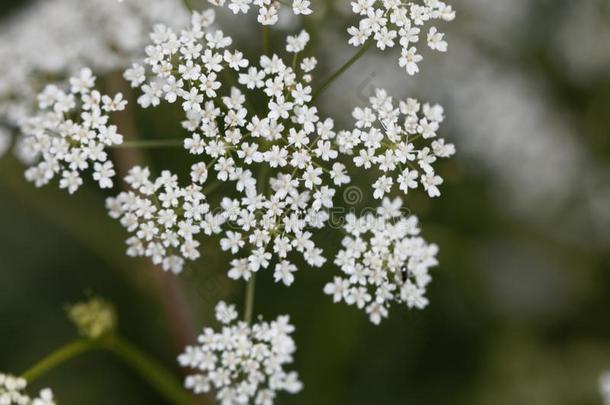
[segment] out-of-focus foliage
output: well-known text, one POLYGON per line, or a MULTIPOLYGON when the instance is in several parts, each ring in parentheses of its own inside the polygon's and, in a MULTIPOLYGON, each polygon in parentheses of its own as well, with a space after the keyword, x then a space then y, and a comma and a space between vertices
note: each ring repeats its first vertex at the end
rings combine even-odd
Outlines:
MULTIPOLYGON (((324 94, 322 109, 341 125, 349 123, 352 106, 366 104, 366 97, 375 86, 391 88, 395 97, 415 96, 444 104, 447 117, 442 134, 458 146, 457 157, 441 169, 446 180, 443 199, 408 198, 409 207, 425 224, 423 235, 440 246, 440 263, 429 291, 431 306, 422 312, 397 311, 381 326, 372 326, 366 316, 350 307, 334 305, 321 289, 337 270, 330 265, 303 273, 290 289, 273 284, 270 273, 259 277, 256 310, 273 317, 280 311, 292 315, 298 347, 295 365, 306 387, 301 395, 279 399, 280 404, 571 405, 601 403, 596 384, 601 371, 610 367, 610 94, 610 3, 606 0, 571 1, 555 0, 453 0, 459 18, 446 29, 450 47, 447 55, 429 54, 420 75, 409 79, 395 63, 396 55, 372 51, 324 94)), ((74 198, 52 188, 37 190, 23 180, 22 169, 13 157, 0 159, 0 369, 17 373, 75 335, 64 315, 64 304, 80 300, 87 291, 107 298, 117 308, 120 332, 178 370, 165 321, 151 290, 142 262, 123 256, 123 231, 105 215, 102 193, 86 187, 74 198)), ((114 404, 159 404, 164 402, 128 370, 103 353, 92 353, 73 361, 44 378, 43 386, 52 386, 61 403, 114 404)), ((239 301, 242 295, 241 285, 227 281, 223 274, 227 256, 212 244, 206 259, 181 278, 200 326, 212 321, 213 304, 220 299, 239 301)), ((313 1, 316 13, 304 20, 321 60, 320 78, 334 69, 352 54, 345 29, 351 22, 347 1, 313 1)), ((163 138, 180 130, 164 110, 146 111, 138 117, 140 133, 163 138)), ((236 25, 232 15, 221 15, 222 30, 235 37, 241 48, 258 51, 257 23, 236 25)), ((153 166, 183 170, 187 166, 181 150, 151 154, 153 166)), ((5 0, 1 6, 5 22, 22 2, 5 0)), ((329 248, 339 243, 340 235, 330 235, 323 241, 329 248)), ((279 35, 273 46, 282 45, 279 35)))

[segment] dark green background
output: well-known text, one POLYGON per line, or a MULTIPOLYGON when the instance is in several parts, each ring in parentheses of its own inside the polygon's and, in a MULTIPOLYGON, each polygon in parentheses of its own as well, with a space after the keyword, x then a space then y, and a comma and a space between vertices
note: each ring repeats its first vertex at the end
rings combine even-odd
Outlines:
MULTIPOLYGON (((259 278, 255 310, 269 318, 288 312, 296 326, 297 350, 295 367, 305 384, 305 390, 297 396, 280 395, 277 404, 539 405, 601 404, 597 384, 599 374, 610 367, 610 271, 607 220, 610 206, 589 210, 590 201, 576 189, 556 207, 553 193, 525 206, 525 216, 506 202, 521 191, 498 188, 498 178, 468 154, 460 154, 461 134, 448 107, 446 125, 440 132, 457 144, 458 156, 440 168, 446 180, 441 198, 432 201, 420 195, 409 196, 408 205, 422 220, 425 238, 440 245, 440 262, 429 291, 430 307, 422 312, 410 312, 393 306, 389 319, 374 327, 360 311, 333 303, 320 291, 334 273, 333 266, 298 271, 295 286, 274 285, 269 272, 259 278), (555 207, 552 212, 545 211, 545 203, 555 207)), ((55 348, 75 337, 75 332, 64 316, 64 306, 91 292, 105 297, 117 305, 121 333, 178 373, 167 324, 151 287, 148 273, 142 272, 143 263, 123 256, 125 233, 105 213, 102 193, 88 186, 72 198, 53 185, 38 191, 23 181, 22 169, 13 158, 0 159, 0 370, 18 373, 55 348)), ((459 17, 449 30, 448 42, 467 39, 485 58, 544 85, 544 101, 570 119, 576 140, 601 174, 607 172, 610 154, 610 66, 584 76, 570 74, 550 44, 559 29, 557 21, 574 11, 570 1, 527 1, 527 16, 494 38, 472 29, 478 17, 470 8, 474 1, 454 1, 459 17)), ((149 387, 109 355, 94 352, 61 367, 35 385, 52 387, 62 404, 164 404, 149 387)), ((204 250, 205 259, 181 277, 199 327, 211 322, 212 306, 219 299, 241 303, 243 286, 225 279, 228 258, 212 241, 204 250)), ((343 29, 349 22, 331 13, 320 27, 311 49, 323 51, 320 76, 340 64, 328 54, 350 54, 343 29), (325 40, 330 33, 343 41, 325 40)), ((325 95, 328 111, 344 111, 336 120, 339 125, 348 125, 350 105, 333 106, 333 93, 351 92, 359 80, 351 78, 334 84, 325 95)), ((145 112, 139 117, 141 132, 158 137, 177 131, 177 126, 145 112)), ((179 171, 186 166, 182 151, 153 154, 153 165, 179 171)), ((433 55, 427 50, 424 65, 458 63, 455 55, 433 55)), ((421 85, 416 95, 426 100, 453 91, 445 86, 428 91, 421 85)), ((243 33, 236 33, 238 46, 254 52, 259 48, 258 35, 251 43, 243 33)), ((381 70, 367 58, 355 69, 364 75, 381 70)), ((610 25, 607 1, 586 0, 596 6, 610 25)), ((340 236, 331 233, 321 241, 331 252, 340 236)), ((394 68, 396 54, 382 58, 386 69, 394 68)), ((0 7, 5 11, 23 2, 3 0, 0 7)), ((400 82, 392 91, 404 96, 400 82)), ((608 189, 608 181, 598 184, 598 189, 608 189)), ((233 36, 231 24, 223 30, 233 36)), ((278 34, 275 49, 282 42, 278 34)))

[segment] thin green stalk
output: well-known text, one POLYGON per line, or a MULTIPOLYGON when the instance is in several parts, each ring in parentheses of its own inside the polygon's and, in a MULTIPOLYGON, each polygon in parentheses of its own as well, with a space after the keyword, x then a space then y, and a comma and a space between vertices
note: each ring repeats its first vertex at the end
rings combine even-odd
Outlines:
POLYGON ((298 53, 294 53, 292 63, 292 68, 296 73, 296 69, 298 58, 298 53))
POLYGON ((168 400, 173 404, 182 404, 189 405, 193 404, 192 398, 183 388, 179 380, 154 360, 127 341, 118 336, 108 336, 102 340, 102 346, 106 349, 113 353, 122 360, 135 371, 154 388, 168 400))
MULTIPOLYGON (((253 316, 254 299, 255 293, 256 275, 253 271, 246 287, 245 297, 244 304, 244 320, 247 324, 251 324, 253 316)), ((267 187, 267 182, 269 179, 269 172, 270 168, 267 164, 263 164, 258 174, 257 182, 258 192, 263 195, 265 195, 267 187)))
POLYGON ((195 10, 194 9, 191 3, 191 0, 182 0, 183 5, 187 8, 187 10, 191 12, 195 10))
POLYGON ((151 148, 174 147, 182 146, 184 141, 183 139, 161 139, 157 140, 147 140, 131 141, 123 142, 122 144, 112 145, 111 148, 151 148))
POLYGON ((324 90, 355 63, 359 59, 365 54, 372 45, 374 41, 369 40, 346 62, 342 66, 323 82, 317 90, 315 90, 312 96, 312 101, 316 99, 324 90))
POLYGON ((67 344, 45 357, 21 375, 29 382, 37 379, 52 369, 73 358, 99 347, 94 341, 81 339, 67 344))
POLYGON ((264 195, 266 195, 267 187, 267 183, 269 180, 269 173, 270 167, 268 164, 264 163, 260 168, 260 170, 257 177, 257 183, 258 193, 264 195))
POLYGON ((44 358, 21 375, 29 382, 35 380, 64 363, 84 353, 98 349, 104 349, 114 354, 135 371, 172 404, 187 405, 192 405, 193 401, 191 397, 183 388, 179 380, 153 359, 130 343, 117 335, 109 335, 96 340, 82 339, 66 344, 44 358))
POLYGON ((217 188, 223 184, 224 183, 218 180, 208 185, 203 189, 203 193, 206 197, 206 198, 210 196, 217 188))
POLYGON ((248 282, 246 289, 245 303, 244 316, 244 320, 247 324, 251 324, 253 315, 254 299, 255 294, 256 274, 252 273, 250 280, 248 282))

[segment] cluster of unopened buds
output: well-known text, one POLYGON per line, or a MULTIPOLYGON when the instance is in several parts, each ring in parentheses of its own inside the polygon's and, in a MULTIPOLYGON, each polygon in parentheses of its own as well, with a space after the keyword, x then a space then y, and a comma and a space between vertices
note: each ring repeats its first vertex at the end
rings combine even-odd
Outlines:
MULTIPOLYGON (((123 77, 138 92, 137 105, 145 110, 165 103, 178 106, 186 136, 177 140, 191 159, 190 174, 184 178, 164 169, 157 176, 149 166, 133 166, 124 177, 124 191, 106 200, 107 210, 130 234, 126 241, 128 255, 146 257, 164 270, 177 274, 203 256, 204 238, 219 234, 220 249, 232 255, 227 265, 228 278, 252 283, 257 271, 272 271, 275 282, 292 286, 300 262, 316 268, 329 264, 339 271, 323 290, 337 302, 341 301, 364 310, 375 325, 387 316, 392 302, 419 309, 427 306, 426 289, 431 279, 429 270, 437 264, 437 246, 424 241, 417 218, 404 209, 402 200, 388 198, 399 190, 405 195, 420 186, 431 197, 438 197, 443 180, 435 168, 439 160, 453 155, 456 148, 437 135, 444 118, 444 108, 412 99, 396 101, 383 89, 376 90, 368 106, 353 109, 354 127, 338 131, 333 120, 322 116, 316 107, 312 81, 317 61, 312 57, 301 57, 311 37, 304 30, 287 38, 284 52, 267 54, 251 60, 234 47, 233 39, 214 27, 214 11, 193 12, 189 26, 178 30, 163 24, 155 24, 143 57, 125 70, 123 77), (354 169, 375 172, 370 195, 380 203, 365 215, 346 214, 341 249, 332 257, 316 243, 316 234, 331 226, 331 211, 345 202, 339 200, 340 190, 355 182, 354 169), (220 182, 235 188, 220 198, 209 198, 220 182), (289 53, 290 63, 283 60, 282 53, 289 53)), ((73 194, 83 183, 81 173, 89 168, 101 188, 113 188, 115 171, 106 150, 124 143, 118 128, 110 124, 109 114, 126 108, 121 94, 106 96, 94 89, 95 76, 86 68, 63 85, 49 86, 39 95, 40 112, 22 125, 30 164, 25 176, 39 187, 60 174, 60 187, 73 194)), ((283 370, 292 360, 296 347, 291 335, 294 330, 287 316, 252 323, 247 310, 244 321, 238 321, 235 307, 220 301, 215 314, 223 330, 204 329, 196 345, 187 347, 178 362, 194 372, 186 380, 186 386, 198 393, 214 392, 221 404, 272 404, 277 392, 297 393, 303 387, 296 373, 283 370)), ((350 28, 351 44, 359 46, 372 37, 381 50, 398 42, 403 48, 400 65, 413 75, 421 58, 414 47, 422 26, 432 19, 453 20, 452 8, 439 0, 425 0, 422 5, 391 0, 359 0, 352 3, 353 11, 362 17, 358 27, 350 28)), ((258 8, 258 21, 266 26, 277 23, 279 8, 288 3, 265 0, 228 0, 228 8, 235 13, 245 13, 253 6, 258 8)), ((444 52, 448 46, 439 32, 431 26, 427 36, 429 47, 444 52)), ((289 1, 294 14, 310 15, 309 0, 289 1)), ((215 6, 223 6, 226 0, 210 0, 215 6)))

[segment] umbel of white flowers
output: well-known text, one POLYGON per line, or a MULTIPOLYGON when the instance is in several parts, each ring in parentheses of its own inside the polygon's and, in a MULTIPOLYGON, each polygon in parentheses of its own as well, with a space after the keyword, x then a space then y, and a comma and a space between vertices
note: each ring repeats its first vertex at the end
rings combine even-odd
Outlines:
POLYGON ((296 347, 291 335, 294 330, 287 315, 281 316, 271 322, 259 321, 251 325, 237 319, 238 315, 233 305, 228 305, 221 301, 216 305, 216 319, 223 325, 221 331, 217 332, 210 328, 205 328, 198 338, 198 345, 188 347, 178 358, 180 365, 194 370, 194 373, 186 378, 186 387, 197 393, 215 392, 219 402, 224 405, 244 404, 271 405, 278 392, 298 393, 303 387, 296 372, 288 372, 284 370, 285 365, 291 364, 296 347))
MULTIPOLYGON (((418 63, 423 60, 415 45, 419 42, 421 30, 428 22, 435 20, 451 21, 455 19, 455 12, 452 7, 439 0, 424 0, 422 5, 417 2, 399 0, 359 0, 351 2, 352 11, 361 17, 358 27, 352 26, 347 30, 351 37, 349 43, 354 46, 361 46, 371 38, 380 50, 395 47, 397 40, 401 47, 401 55, 398 61, 400 67, 404 68, 409 75, 413 75, 419 72, 418 63)), ((429 48, 441 52, 447 52, 448 45, 444 38, 444 34, 439 32, 437 28, 433 26, 429 28, 426 38, 429 48)))
POLYGON ((177 176, 165 171, 154 181, 150 179, 150 169, 137 166, 131 169, 124 181, 133 189, 122 193, 115 198, 108 198, 106 204, 111 216, 116 219, 120 219, 121 224, 133 235, 127 241, 127 254, 134 257, 141 256, 150 257, 153 263, 176 274, 181 272, 184 266, 185 260, 195 260, 201 256, 198 249, 200 244, 195 238, 200 232, 209 235, 220 232, 220 226, 223 221, 223 215, 211 213, 201 187, 196 183, 202 176, 195 165, 192 173, 195 183, 185 187, 179 186, 177 176))
POLYGON ((37 109, 36 96, 50 76, 58 81, 71 76, 79 67, 88 66, 97 74, 104 74, 126 68, 134 57, 138 57, 143 53, 149 32, 154 23, 162 22, 171 26, 183 26, 190 16, 179 0, 130 0, 124 4, 106 0, 47 0, 30 2, 8 18, 4 18, 0 27, 0 95, 0 157, 14 143, 16 156, 22 159, 19 131, 12 131, 23 123, 24 119, 37 109), (17 142, 12 142, 13 135, 17 135, 17 142))
MULTIPOLYGON (((404 68, 409 75, 413 75, 420 71, 418 64, 424 58, 419 54, 416 46, 419 41, 422 28, 428 23, 435 20, 450 21, 455 19, 455 12, 451 6, 440 0, 425 0, 421 2, 397 0, 357 0, 351 2, 352 12, 360 17, 358 25, 349 27, 347 31, 350 36, 349 43, 356 47, 362 46, 369 40, 374 41, 378 49, 383 50, 392 48, 398 43, 401 47, 401 55, 398 60, 399 66, 404 68)), ((267 0, 228 0, 228 8, 235 14, 248 12, 252 5, 258 7, 258 22, 264 25, 275 25, 279 19, 278 10, 285 5, 291 7, 294 15, 308 15, 312 13, 309 0, 293 0, 291 5, 279 1, 267 0)), ((448 47, 443 35, 435 26, 431 26, 426 35, 426 41, 429 48, 441 52, 446 52, 448 47)), ((207 0, 212 4, 218 6, 224 6, 227 0, 207 0)))
MULTIPOLYGON (((257 21, 263 25, 273 25, 277 23, 279 19, 279 10, 285 3, 273 0, 228 0, 228 7, 234 14, 243 13, 247 13, 253 5, 258 7, 258 12, 257 21)), ((308 0, 287 0, 291 3, 290 7, 295 15, 308 15, 312 13, 310 6, 311 2, 308 0)), ((226 0, 208 0, 211 4, 221 7, 225 5, 226 0)))
POLYGON ((335 261, 343 273, 342 277, 338 276, 324 287, 324 293, 333 296, 334 303, 343 301, 349 305, 354 305, 361 309, 365 309, 374 324, 379 324, 388 314, 389 305, 393 302, 403 303, 409 308, 423 309, 429 302, 425 296, 426 288, 431 279, 428 270, 438 264, 436 257, 439 248, 433 244, 429 244, 419 236, 420 230, 416 216, 406 217, 402 211, 402 202, 399 198, 393 201, 385 199, 375 215, 371 213, 359 218, 352 214, 347 215, 345 229, 346 235, 341 243, 343 247, 336 256, 335 261))
POLYGON ((27 179, 39 187, 45 185, 57 175, 61 174, 60 187, 73 194, 83 183, 80 172, 93 167, 93 179, 98 182, 100 188, 111 188, 113 184, 112 178, 115 174, 114 167, 105 150, 109 146, 117 145, 123 143, 123 136, 117 132, 117 127, 109 124, 109 113, 123 110, 127 103, 120 92, 112 97, 93 89, 96 79, 89 68, 83 68, 79 75, 69 80, 69 89, 65 90, 55 85, 48 85, 38 97, 40 113, 26 120, 22 127, 23 137, 22 151, 33 165, 24 172, 27 179))
POLYGON ((37 397, 32 398, 25 393, 27 382, 24 378, 16 377, 11 375, 0 373, 0 405, 55 405, 55 402, 52 391, 48 388, 41 390, 37 397))
MULTIPOLYGON (((108 211, 128 230, 127 255, 148 257, 153 263, 176 274, 202 255, 200 238, 220 233, 220 248, 233 256, 227 274, 232 279, 251 280, 254 273, 274 266, 274 281, 292 285, 300 257, 312 267, 321 267, 328 259, 314 241, 313 230, 329 227, 330 210, 339 204, 337 189, 353 182, 347 166, 340 160, 347 158, 357 167, 379 173, 372 186, 371 195, 381 203, 374 214, 347 216, 342 247, 333 260, 341 272, 323 291, 335 299, 365 310, 375 325, 387 316, 391 303, 403 303, 409 308, 425 308, 429 269, 437 265, 437 247, 421 238, 417 218, 404 213, 401 199, 390 201, 386 196, 399 190, 406 194, 420 185, 430 197, 438 197, 443 180, 434 169, 437 160, 453 156, 456 148, 436 135, 445 115, 442 107, 413 100, 396 101, 380 88, 369 100, 369 106, 353 109, 354 128, 336 131, 333 120, 321 117, 313 102, 311 80, 317 61, 312 56, 299 59, 310 38, 305 30, 287 38, 285 49, 293 61, 287 64, 278 54, 264 55, 252 62, 233 46, 232 39, 214 27, 214 11, 193 12, 189 26, 179 31, 162 24, 156 25, 144 50, 145 57, 124 72, 124 78, 140 91, 137 102, 141 108, 152 108, 164 103, 177 104, 184 114, 182 125, 190 134, 183 141, 186 152, 195 156, 188 180, 165 170, 155 177, 147 167, 133 166, 124 180, 129 189, 107 200, 108 211), (234 185, 236 193, 221 198, 218 207, 211 207, 205 192, 212 179, 234 185)), ((60 85, 47 87, 39 96, 40 112, 22 124, 31 163, 25 176, 40 187, 60 173, 59 186, 73 193, 82 185, 81 172, 93 168, 93 177, 102 189, 113 187, 114 169, 105 149, 123 143, 117 128, 108 124, 109 114, 126 107, 121 95, 103 95, 94 89, 95 78, 90 70, 84 68, 79 75, 60 85)), ((196 392, 214 392, 222 404, 272 404, 277 392, 297 393, 302 387, 296 373, 284 371, 296 349, 291 335, 294 330, 287 316, 252 324, 238 321, 235 308, 220 302, 216 308, 217 318, 223 325, 220 332, 206 327, 196 346, 187 347, 178 362, 194 371, 185 384, 196 392)), ((397 29, 408 73, 416 73, 418 58, 410 44, 417 41, 418 27, 432 19, 453 19, 453 10, 438 0, 425 0, 422 6, 390 0, 352 2, 353 9, 364 16, 358 29, 366 39, 372 36, 380 48, 391 47, 397 29)), ((259 22, 274 24, 277 4, 270 1, 228 0, 233 12, 245 12, 251 3, 259 8, 259 22)), ((447 48, 441 34, 431 27, 428 36, 429 47, 443 51, 447 48)), ((308 14, 309 1, 292 1, 294 13, 308 14)), ((97 333, 99 325, 86 323, 87 329, 97 333)))
MULTIPOLYGON (((381 173, 373 185, 373 197, 381 200, 396 185, 405 194, 421 185, 431 198, 439 196, 442 179, 433 168, 438 159, 453 156, 456 148, 436 135, 444 116, 443 108, 409 99, 396 103, 384 90, 378 89, 370 99, 370 107, 354 108, 355 128, 336 132, 332 119, 322 120, 311 103, 311 73, 317 63, 314 58, 297 59, 310 38, 306 31, 287 38, 286 51, 295 54, 293 66, 286 65, 278 55, 262 56, 258 65, 253 65, 238 51, 230 51, 231 38, 212 28, 214 12, 193 13, 189 28, 177 33, 162 24, 155 27, 142 64, 135 64, 125 72, 125 78, 143 91, 137 102, 144 109, 164 102, 180 103, 185 115, 184 128, 192 134, 183 141, 186 151, 203 158, 192 166, 190 181, 181 186, 177 175, 164 171, 154 180, 146 167, 133 167, 124 181, 131 189, 107 200, 108 211, 132 234, 127 241, 129 256, 146 256, 169 272, 180 273, 187 262, 201 257, 199 236, 221 233, 220 247, 234 256, 228 272, 229 278, 249 280, 252 274, 266 268, 275 260, 274 280, 290 286, 295 280, 294 254, 301 255, 310 266, 321 267, 327 260, 322 250, 314 243, 312 230, 327 227, 337 188, 353 181, 339 157, 347 154, 356 166, 381 173), (233 182, 241 198, 223 198, 218 209, 212 209, 206 200, 205 185, 211 177, 233 182), (268 100, 263 111, 252 109, 245 94, 255 91, 268 100), (224 90, 218 77, 225 70, 237 72, 237 84, 224 90), (271 168, 269 182, 255 180, 251 169, 271 168)), ((93 89, 95 78, 87 68, 70 80, 68 93, 58 86, 48 86, 39 98, 42 112, 24 125, 31 156, 39 161, 25 172, 27 177, 42 186, 57 173, 63 174, 59 186, 73 193, 81 184, 80 172, 92 166, 100 187, 111 187, 114 171, 104 148, 123 142, 115 127, 107 125, 107 113, 125 108, 121 95, 105 96, 93 89)), ((375 324, 385 317, 390 301, 406 302, 412 309, 425 307, 424 291, 429 279, 428 269, 436 264, 436 248, 419 238, 416 218, 404 219, 398 211, 387 218, 388 226, 370 228, 370 241, 358 233, 350 235, 358 242, 348 246, 347 238, 335 261, 347 277, 325 288, 334 298, 366 309, 375 324), (394 249, 401 250, 392 266, 379 266, 369 255, 383 257, 394 249), (364 243, 374 247, 362 259, 354 248, 364 243), (376 246, 380 238, 387 237, 396 246, 376 246), (398 268, 408 266, 407 277, 399 276, 398 268)), ((386 201, 381 209, 387 212, 386 201)))

